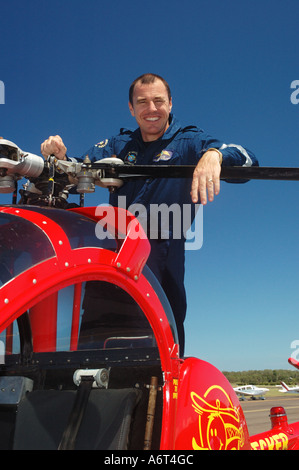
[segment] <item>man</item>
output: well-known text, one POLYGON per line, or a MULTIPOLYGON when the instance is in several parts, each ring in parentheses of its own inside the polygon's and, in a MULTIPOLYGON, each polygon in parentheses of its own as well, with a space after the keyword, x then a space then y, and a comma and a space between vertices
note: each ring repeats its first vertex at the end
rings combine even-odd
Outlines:
MULTIPOLYGON (((148 218, 150 219, 150 206, 165 204, 169 207, 173 204, 178 204, 182 208, 184 204, 194 205, 199 199, 201 204, 205 204, 219 194, 221 165, 249 166, 258 164, 254 155, 240 146, 227 145, 194 126, 181 127, 178 121, 172 114, 172 98, 168 83, 157 74, 144 74, 136 79, 132 84, 129 91, 129 110, 139 126, 135 131, 121 129, 120 133, 107 140, 103 140, 91 148, 86 154, 93 161, 106 157, 116 156, 126 163, 151 164, 196 164, 192 180, 180 179, 155 179, 128 181, 110 196, 110 203, 114 206, 118 205, 119 196, 126 197, 126 207, 139 204, 146 208, 148 218)), ((186 298, 184 284, 184 236, 174 238, 174 225, 170 221, 167 238, 159 227, 157 237, 151 238, 151 251, 148 264, 162 285, 172 307, 178 330, 181 356, 184 350, 184 331, 183 324, 186 312, 186 298)), ((66 159, 66 148, 60 136, 51 136, 41 146, 42 154, 46 157, 52 153, 59 159, 66 159)))

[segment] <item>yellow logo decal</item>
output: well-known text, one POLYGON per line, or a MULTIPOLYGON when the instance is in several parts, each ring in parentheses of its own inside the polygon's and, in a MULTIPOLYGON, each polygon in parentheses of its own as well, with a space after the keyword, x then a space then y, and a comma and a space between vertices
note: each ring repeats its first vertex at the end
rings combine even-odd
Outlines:
POLYGON ((238 409, 234 407, 229 396, 222 387, 216 385, 209 387, 202 397, 191 391, 192 406, 199 415, 199 439, 193 437, 192 442, 192 446, 194 450, 227 450, 240 449, 244 444, 244 432, 241 423, 238 409), (213 394, 216 390, 217 394, 213 394))

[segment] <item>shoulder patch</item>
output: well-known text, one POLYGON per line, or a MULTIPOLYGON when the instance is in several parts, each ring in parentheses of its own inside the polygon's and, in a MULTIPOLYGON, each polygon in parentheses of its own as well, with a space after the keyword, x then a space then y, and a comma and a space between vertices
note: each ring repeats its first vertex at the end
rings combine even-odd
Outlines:
POLYGON ((108 143, 108 139, 104 140, 96 144, 95 146, 99 148, 104 148, 108 143))

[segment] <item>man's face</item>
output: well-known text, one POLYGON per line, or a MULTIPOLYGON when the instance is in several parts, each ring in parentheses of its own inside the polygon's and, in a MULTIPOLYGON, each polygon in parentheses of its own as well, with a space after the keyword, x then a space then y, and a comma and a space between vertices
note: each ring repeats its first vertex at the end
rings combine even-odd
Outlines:
POLYGON ((169 117, 172 107, 172 100, 168 98, 168 94, 164 83, 157 78, 152 84, 142 84, 141 82, 137 82, 134 88, 133 97, 133 105, 129 102, 129 108, 132 115, 136 120, 140 128, 143 140, 147 142, 156 140, 161 137, 169 126, 169 117))

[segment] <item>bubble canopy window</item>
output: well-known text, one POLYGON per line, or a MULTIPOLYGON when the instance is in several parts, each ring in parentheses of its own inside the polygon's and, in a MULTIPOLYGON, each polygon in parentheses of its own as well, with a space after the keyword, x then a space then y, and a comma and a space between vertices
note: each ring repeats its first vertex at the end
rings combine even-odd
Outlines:
MULTIPOLYGON (((57 286, 57 290, 37 301, 25 313, 29 316, 33 337, 33 352, 89 350, 100 350, 146 348, 157 348, 155 336, 146 313, 141 308, 130 293, 130 289, 122 288, 111 279, 87 275, 78 282, 70 281, 57 286), (76 312, 76 329, 74 333, 74 308, 76 312), (47 318, 52 318, 51 325, 47 318)), ((9 281, 14 282, 18 275, 34 266, 55 258, 55 243, 45 228, 34 223, 34 213, 39 214, 54 222, 65 234, 74 253, 83 248, 89 247, 112 251, 114 257, 118 245, 116 240, 110 238, 104 239, 97 239, 95 229, 97 222, 81 213, 61 210, 26 206, 24 211, 33 213, 25 218, 6 212, 0 212, 0 288, 5 288, 9 281)), ((161 286, 148 268, 144 266, 142 273, 156 293, 166 314, 175 343, 177 343, 177 336, 174 318, 171 309, 161 286)), ((19 353, 18 327, 14 327, 1 333, 1 341, 6 343, 9 336, 9 354, 19 353)))
POLYGON ((55 255, 52 245, 45 233, 29 221, 10 214, 0 214, 0 286, 19 274, 32 266, 52 257, 55 255))
MULTIPOLYGON (((4 284, 17 275, 35 265, 56 255, 51 242, 45 232, 32 222, 21 217, 16 216, 9 213, 0 213, 0 286, 4 284)), ((87 218, 71 212, 44 208, 31 207, 26 206, 26 210, 33 210, 46 216, 49 217, 63 229, 67 236, 72 249, 80 248, 84 246, 97 247, 113 250, 117 249, 115 240, 108 238, 101 240, 96 237, 95 230, 95 222, 87 218)))

